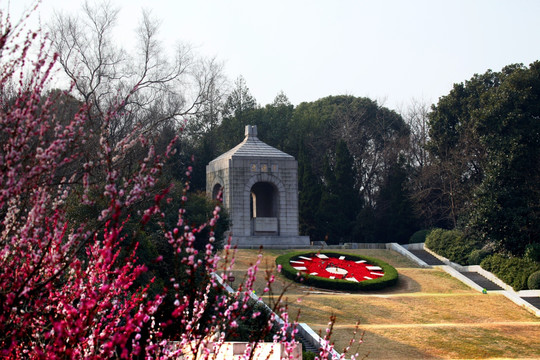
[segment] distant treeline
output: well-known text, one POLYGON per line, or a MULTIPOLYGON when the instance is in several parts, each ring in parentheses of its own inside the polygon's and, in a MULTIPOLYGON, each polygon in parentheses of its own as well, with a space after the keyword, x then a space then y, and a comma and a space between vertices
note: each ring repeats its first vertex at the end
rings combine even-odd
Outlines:
POLYGON ((233 89, 222 104, 214 104, 188 123, 184 136, 185 155, 195 154, 196 166, 193 187, 204 190, 205 164, 242 141, 245 124, 256 124, 260 140, 298 158, 299 165, 300 231, 316 240, 326 240, 330 243, 349 242, 407 242, 411 234, 421 228, 463 228, 467 234, 517 255, 522 254, 527 245, 539 242, 540 179, 540 61, 527 66, 510 64, 499 72, 488 71, 455 86, 433 106, 414 102, 402 115, 369 99, 350 96, 331 96, 294 107, 281 92, 270 105, 259 106, 241 77, 237 80, 233 89))

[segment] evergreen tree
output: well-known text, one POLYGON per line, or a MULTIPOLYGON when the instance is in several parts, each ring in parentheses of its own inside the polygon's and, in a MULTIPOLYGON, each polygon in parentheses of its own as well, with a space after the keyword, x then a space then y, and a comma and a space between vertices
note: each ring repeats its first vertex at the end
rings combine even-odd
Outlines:
POLYGON ((505 67, 501 72, 501 85, 493 88, 481 97, 481 106, 475 114, 477 119, 476 130, 482 145, 487 149, 487 160, 485 168, 485 176, 480 186, 475 191, 474 204, 469 223, 476 234, 486 241, 493 242, 501 249, 522 257, 527 246, 540 243, 540 86, 540 62, 536 61, 528 68, 518 65, 505 67))
POLYGON ((353 230, 353 236, 354 242, 363 243, 373 243, 378 242, 376 235, 375 226, 376 222, 375 215, 375 210, 370 205, 365 205, 360 211, 357 216, 355 224, 353 230))
POLYGON ((377 200, 375 211, 375 234, 377 242, 392 242, 407 243, 409 238, 417 229, 417 222, 415 218, 412 204, 409 193, 406 187, 408 178, 406 169, 402 159, 390 167, 385 181, 379 193, 377 200))
POLYGON ((327 158, 325 162, 324 177, 325 180, 324 189, 319 207, 320 215, 325 237, 332 243, 353 241, 352 234, 358 211, 361 208, 359 195, 355 188, 355 182, 354 159, 350 154, 344 141, 339 141, 336 147, 334 163, 334 167, 332 168, 327 158))
POLYGON ((289 132, 289 125, 294 111, 294 107, 283 92, 277 95, 273 102, 258 110, 257 122, 258 132, 266 143, 283 151, 287 152, 285 148, 289 132))
MULTIPOLYGON (((335 177, 335 192, 341 207, 344 220, 349 222, 353 222, 360 207, 360 201, 358 193, 355 187, 355 177, 354 160, 349 151, 345 142, 341 140, 337 144, 336 148, 335 167, 334 171, 335 177)), ((346 231, 350 230, 349 224, 346 231)))
POLYGON ((260 116, 262 115, 255 99, 251 94, 244 78, 240 76, 235 82, 235 86, 227 98, 223 111, 223 119, 219 127, 215 133, 218 153, 219 154, 226 152, 241 142, 244 137, 244 130, 246 125, 254 125, 258 124, 260 116))
POLYGON ((465 225, 470 234, 498 247, 503 252, 521 256, 528 245, 540 242, 540 170, 540 105, 540 62, 536 61, 528 67, 521 64, 515 64, 504 67, 499 73, 488 70, 485 74, 473 76, 470 80, 457 84, 447 96, 441 97, 430 115, 430 140, 427 145, 435 164, 426 168, 425 186, 417 191, 429 195, 425 198, 432 203, 441 198, 441 213, 447 212, 453 226, 465 225))
POLYGON ((316 231, 317 240, 324 240, 331 244, 335 244, 339 242, 340 238, 339 225, 339 215, 340 208, 337 195, 334 193, 336 181, 334 174, 329 162, 328 157, 326 157, 324 163, 324 182, 322 187, 322 191, 318 209, 317 217, 319 221, 316 231))
POLYGON ((313 172, 310 159, 306 155, 305 151, 302 147, 299 156, 299 219, 300 233, 303 235, 308 235, 313 240, 320 240, 317 235, 318 219, 318 209, 321 197, 321 188, 313 172))

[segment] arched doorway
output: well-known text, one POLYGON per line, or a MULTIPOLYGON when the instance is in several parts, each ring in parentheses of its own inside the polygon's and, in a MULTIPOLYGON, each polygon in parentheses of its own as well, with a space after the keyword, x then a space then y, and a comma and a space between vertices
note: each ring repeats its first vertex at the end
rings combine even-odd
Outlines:
POLYGON ((212 191, 212 200, 216 200, 219 193, 222 189, 222 185, 218 183, 216 183, 213 188, 212 191))
POLYGON ((255 235, 279 235, 279 192, 276 186, 269 182, 257 182, 251 187, 250 196, 250 211, 252 223, 252 233, 255 235))

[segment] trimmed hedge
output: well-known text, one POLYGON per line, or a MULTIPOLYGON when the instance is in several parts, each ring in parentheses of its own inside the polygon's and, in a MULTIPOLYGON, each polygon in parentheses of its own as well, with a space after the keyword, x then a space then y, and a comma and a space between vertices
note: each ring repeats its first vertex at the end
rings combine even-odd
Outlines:
POLYGON ((540 289, 540 271, 536 271, 530 275, 527 282, 528 288, 532 290, 535 289, 540 289))
POLYGON ((426 247, 440 255, 452 261, 462 265, 467 265, 469 256, 473 250, 481 248, 482 246, 481 242, 470 237, 465 236, 461 231, 457 230, 434 229, 427 235, 425 245, 426 247))
POLYGON ((295 269, 290 265, 290 261, 300 256, 314 256, 318 252, 308 251, 287 253, 276 258, 276 264, 281 265, 282 267, 281 273, 286 277, 294 281, 302 283, 306 285, 322 288, 335 290, 354 291, 362 291, 382 289, 396 284, 398 280, 398 273, 396 269, 385 262, 378 259, 367 257, 332 251, 324 251, 323 253, 327 255, 344 256, 346 260, 365 260, 369 263, 383 268, 384 276, 376 279, 355 282, 339 279, 330 279, 322 277, 310 275, 302 273, 295 269))
POLYGON ((498 254, 487 256, 480 264, 482 268, 493 273, 507 284, 513 287, 514 291, 524 290, 528 289, 527 281, 530 275, 540 269, 540 264, 526 259, 516 258, 508 258, 498 254))
POLYGON ((476 249, 471 252, 468 257, 468 264, 471 265, 478 265, 482 262, 484 258, 485 258, 492 253, 488 250, 484 249, 476 249))
POLYGON ((431 231, 431 229, 422 229, 424 230, 419 230, 417 231, 410 237, 409 242, 410 244, 417 243, 424 243, 426 240, 427 234, 428 236, 431 231))

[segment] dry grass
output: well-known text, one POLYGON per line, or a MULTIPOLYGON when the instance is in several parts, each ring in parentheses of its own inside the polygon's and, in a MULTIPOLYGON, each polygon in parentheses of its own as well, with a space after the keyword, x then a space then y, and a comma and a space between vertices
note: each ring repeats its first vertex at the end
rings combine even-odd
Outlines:
MULTIPOLYGON (((338 351, 347 346, 357 321, 365 332, 364 342, 358 349, 360 354, 370 353, 368 359, 480 359, 497 358, 520 359, 540 359, 540 320, 499 294, 484 295, 474 291, 439 269, 423 269, 391 250, 349 250, 346 252, 379 258, 397 268, 401 279, 395 287, 378 292, 358 293, 341 293, 309 288, 280 277, 273 287, 274 293, 280 293, 285 288, 291 314, 301 311, 301 320, 316 330, 324 331, 330 315, 338 316, 333 336, 338 351)), ((256 260, 258 250, 239 250, 236 256, 235 285, 239 284, 248 266, 256 260)), ((261 269, 274 267, 275 257, 287 251, 281 250, 264 250, 261 269)), ((261 293, 266 283, 262 271, 256 282, 257 292, 261 293)), ((265 302, 273 301, 265 296, 265 302)))
MULTIPOLYGON (((358 346, 351 349, 361 355, 369 354, 368 360, 379 359, 476 359, 502 358, 507 359, 540 359, 540 324, 533 325, 525 323, 524 325, 483 325, 466 327, 452 326, 376 328, 366 327, 364 337, 364 343, 358 346)), ((333 333, 332 339, 350 338, 354 328, 338 328, 333 333)), ((342 343, 337 341, 337 349, 342 343)), ((321 328, 313 327, 318 332, 321 328)))
POLYGON ((289 307, 293 310, 301 310, 303 322, 314 324, 326 324, 326 319, 320 317, 320 310, 331 313, 337 316, 337 324, 353 324, 358 321, 362 324, 423 324, 452 323, 457 324, 507 322, 532 321, 531 315, 511 303, 502 295, 492 295, 472 294, 457 296, 391 296, 387 297, 365 296, 353 296, 318 295, 305 298, 299 303, 293 301, 289 307))

